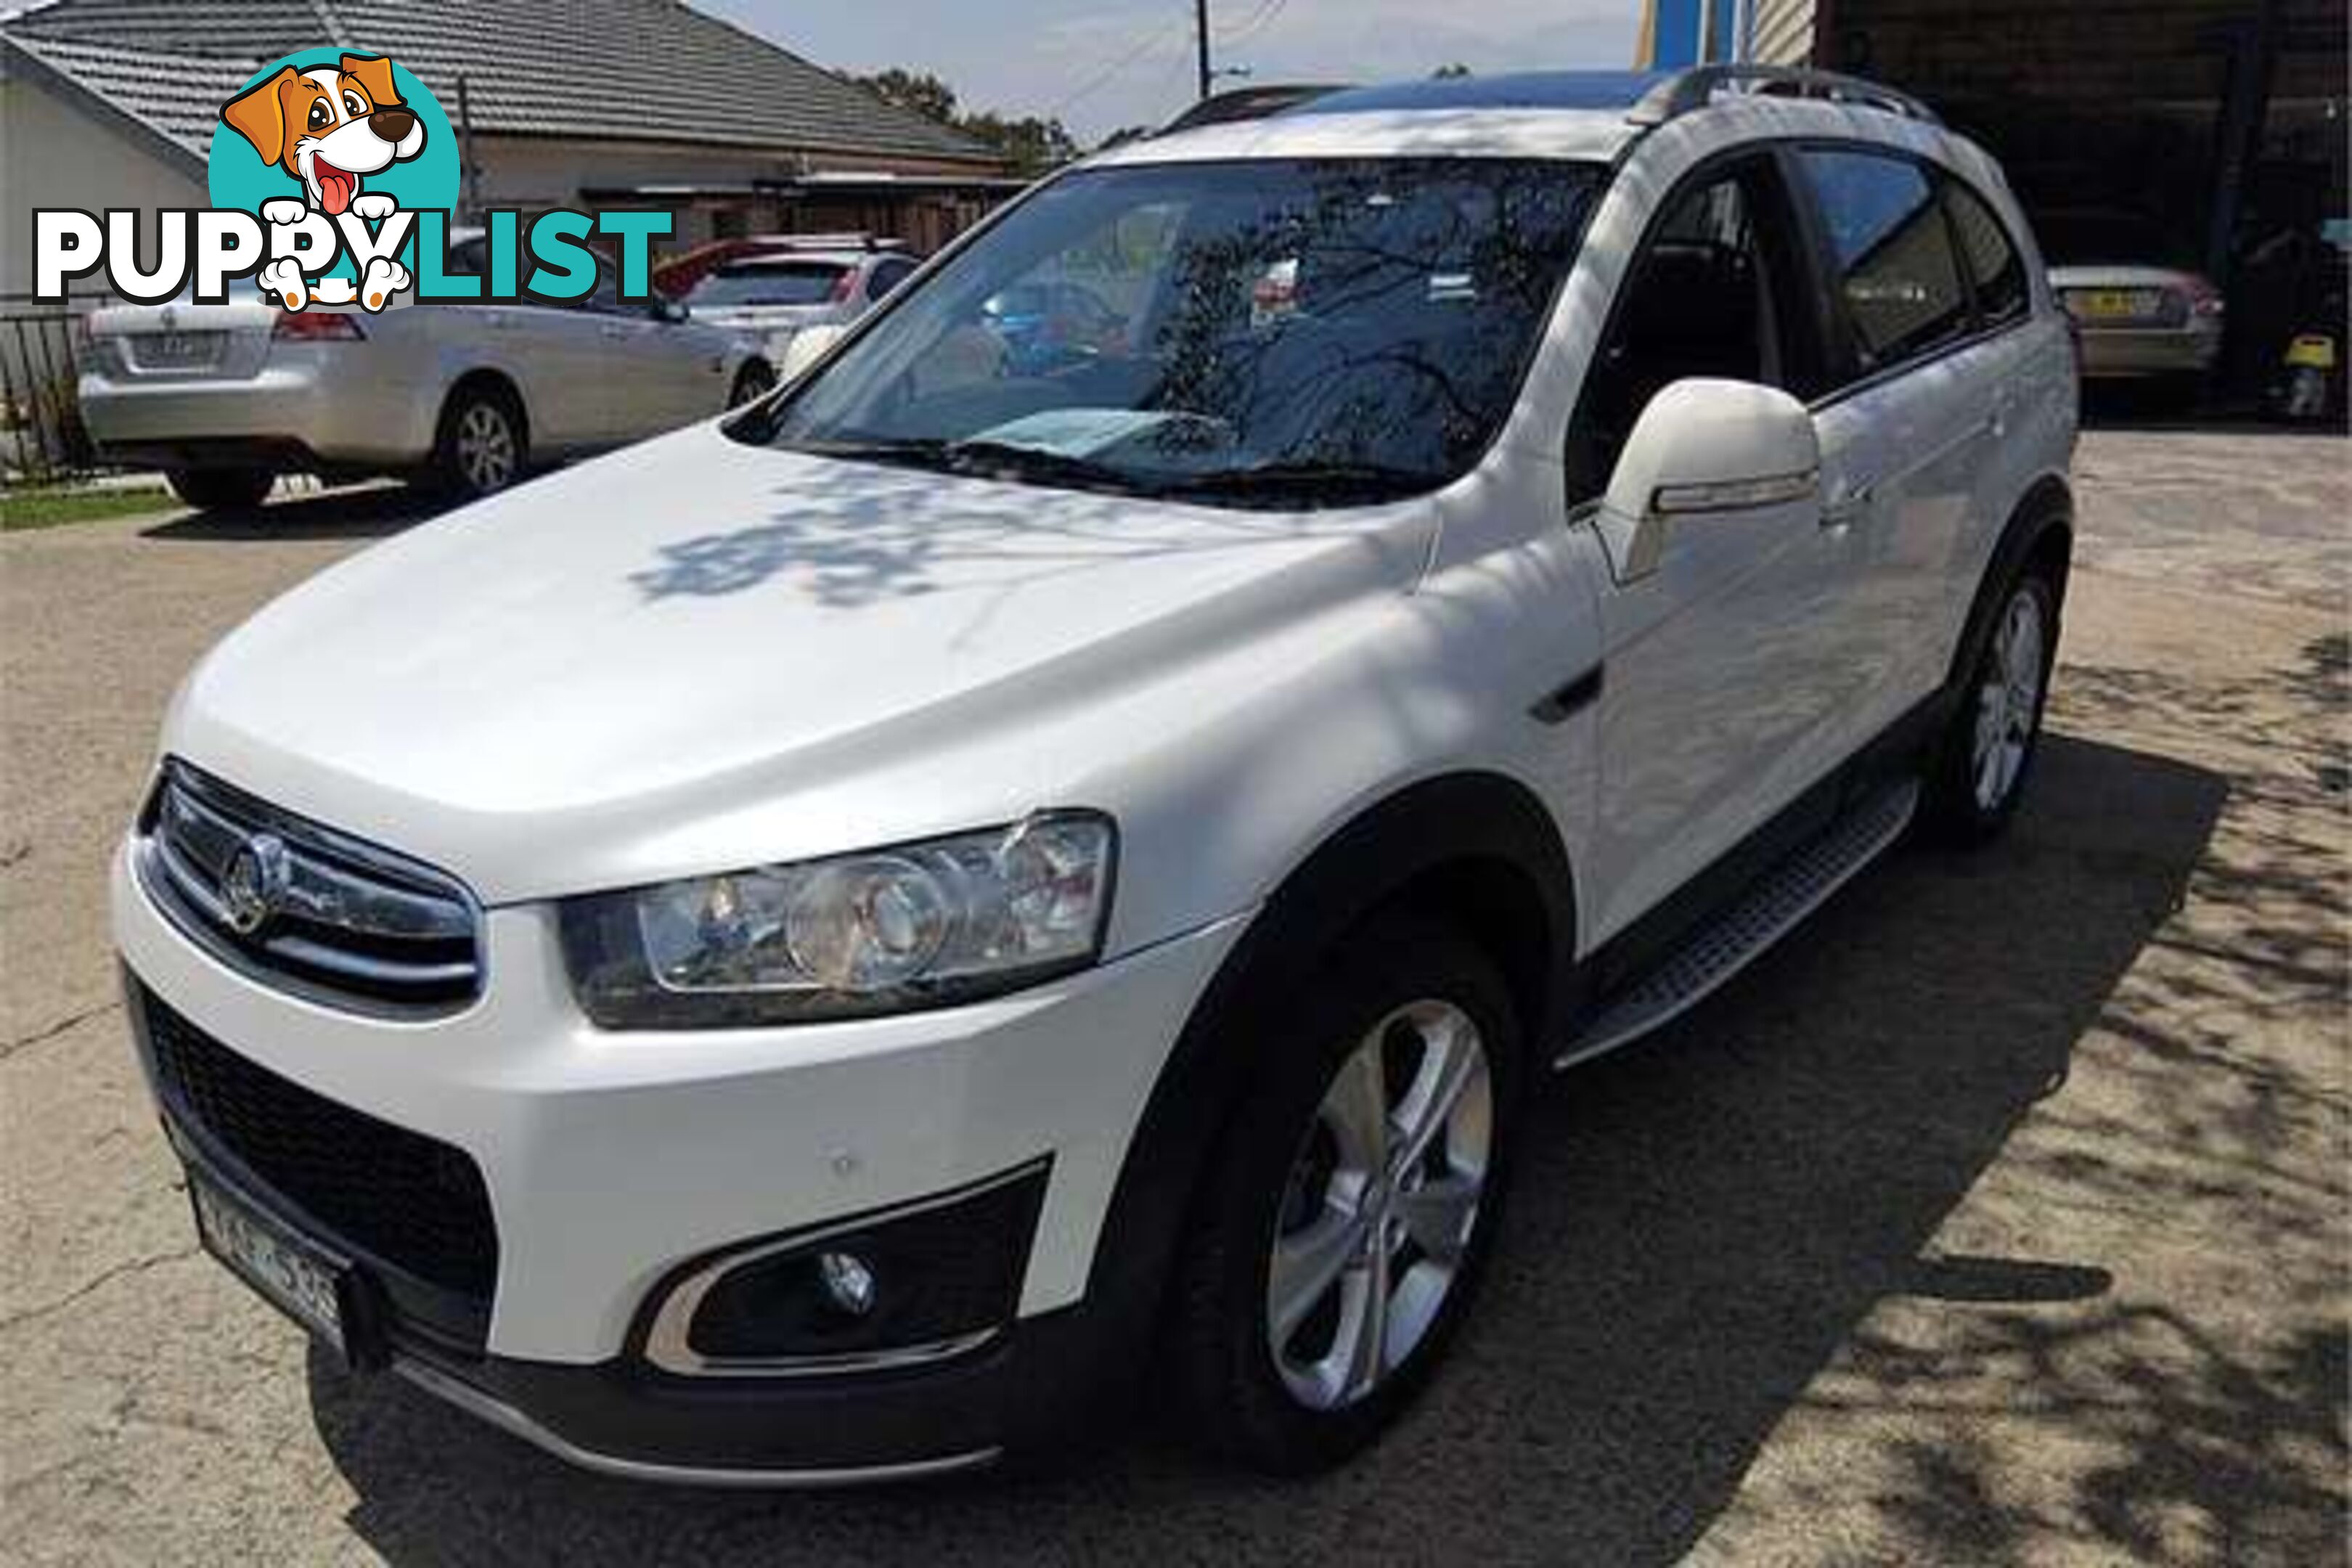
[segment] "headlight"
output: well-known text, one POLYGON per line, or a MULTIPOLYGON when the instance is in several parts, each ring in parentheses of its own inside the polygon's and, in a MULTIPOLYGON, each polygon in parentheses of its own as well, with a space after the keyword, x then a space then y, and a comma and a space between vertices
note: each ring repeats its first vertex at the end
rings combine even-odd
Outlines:
POLYGON ((561 912, 567 961, 581 1004, 596 1023, 611 1028, 720 1027, 865 1016, 943 1005, 1018 988, 1089 964, 1097 957, 1107 921, 1115 859, 1115 833, 1107 817, 1058 812, 1004 827, 874 851, 568 900, 561 912))

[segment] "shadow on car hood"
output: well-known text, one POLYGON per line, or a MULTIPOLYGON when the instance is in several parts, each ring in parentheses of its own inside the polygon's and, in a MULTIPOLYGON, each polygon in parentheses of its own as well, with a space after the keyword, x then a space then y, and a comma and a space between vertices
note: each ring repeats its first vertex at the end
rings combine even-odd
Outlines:
POLYGON ((667 872, 681 851, 630 850, 756 800, 828 791, 830 821, 811 820, 812 841, 906 830, 929 808, 961 818, 992 790, 1013 811, 1054 804, 1055 767, 1024 730, 1359 596, 1408 586, 1423 560, 1436 510, 1427 501, 1308 515, 1189 507, 819 458, 737 444, 708 424, 538 480, 428 523, 323 573, 258 613, 198 666, 167 725, 166 746, 267 799, 443 863, 491 901, 667 872), (898 797, 841 803, 849 783, 888 773, 898 797), (908 800, 908 779, 933 769, 930 802, 908 800))

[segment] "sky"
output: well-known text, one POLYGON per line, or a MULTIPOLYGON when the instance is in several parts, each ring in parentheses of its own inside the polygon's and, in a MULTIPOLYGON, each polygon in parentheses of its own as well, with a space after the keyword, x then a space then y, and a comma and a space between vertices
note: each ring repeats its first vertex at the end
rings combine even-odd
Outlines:
MULTIPOLYGON (((721 16, 828 68, 859 74, 894 67, 935 73, 954 88, 967 109, 1060 117, 1084 144, 1124 125, 1160 122, 1189 102, 1195 92, 1192 0, 872 0, 862 6, 834 0, 689 0, 697 8, 721 16)), ((1378 80, 1423 76, 1456 61, 1484 74, 1528 68, 1622 68, 1630 64, 1641 0, 1211 0, 1214 62, 1249 68, 1255 80, 1378 80)))

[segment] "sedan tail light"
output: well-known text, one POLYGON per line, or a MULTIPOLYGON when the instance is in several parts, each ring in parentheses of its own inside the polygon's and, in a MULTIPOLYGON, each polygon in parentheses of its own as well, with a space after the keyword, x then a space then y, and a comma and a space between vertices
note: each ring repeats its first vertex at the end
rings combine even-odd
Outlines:
POLYGON ((2221 291, 2210 283, 2201 279, 2191 279, 2185 286, 2183 291, 2187 297, 2190 314, 2209 318, 2222 316, 2226 310, 2226 300, 2221 291))
POLYGON ((310 342, 363 341, 365 336, 354 314, 308 310, 280 312, 272 329, 272 338, 283 341, 310 342))

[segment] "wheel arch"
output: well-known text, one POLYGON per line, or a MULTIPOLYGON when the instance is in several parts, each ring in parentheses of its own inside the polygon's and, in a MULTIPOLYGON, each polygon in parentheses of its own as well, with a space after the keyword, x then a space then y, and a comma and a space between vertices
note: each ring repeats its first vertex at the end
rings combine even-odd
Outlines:
POLYGON ((2003 586, 2022 568, 2032 563, 2046 564, 2052 577, 2057 609, 2062 616, 2073 563, 2074 502, 2071 488, 2063 474, 2044 473, 2032 484, 2013 508, 1978 584, 1947 678, 1947 692, 1957 692, 1982 655, 1997 599, 2003 586))
POLYGON ((528 401, 520 382, 507 371, 494 366, 476 365, 453 377, 442 397, 434 427, 436 445, 459 396, 466 392, 487 389, 504 399, 515 416, 527 448, 532 438, 531 420, 528 401))
POLYGON ((1402 907, 1433 916, 1465 931, 1503 969, 1531 1049, 1545 1037, 1565 992, 1575 944, 1577 896, 1566 848, 1549 812, 1529 788, 1499 773, 1469 771, 1423 780, 1383 798, 1326 837, 1269 895, 1198 999, 1145 1103, 1098 1234, 1085 1296, 1101 1380, 1116 1390, 1125 1370, 1145 1360, 1138 1337, 1156 1332, 1161 1299, 1183 1220, 1232 1108, 1251 1079, 1251 1020, 1304 983, 1322 956, 1364 921, 1402 907))

